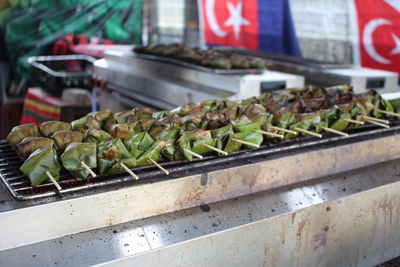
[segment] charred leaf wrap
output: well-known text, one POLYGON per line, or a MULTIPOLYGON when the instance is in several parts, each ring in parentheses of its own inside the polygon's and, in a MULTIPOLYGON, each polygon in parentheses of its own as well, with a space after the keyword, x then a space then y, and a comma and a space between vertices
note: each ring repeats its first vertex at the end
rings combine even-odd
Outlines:
POLYGON ((67 146, 71 143, 76 142, 82 142, 83 136, 84 135, 80 132, 68 131, 61 131, 57 132, 52 135, 52 139, 53 139, 55 144, 55 148, 60 152, 63 152, 67 146))
POLYGON ((151 137, 147 132, 142 132, 137 134, 136 134, 126 140, 125 141, 126 148, 128 149, 130 153, 133 157, 137 158, 142 154, 150 147, 154 144, 154 140, 151 137))
POLYGON ((124 164, 129 168, 135 167, 137 163, 135 158, 131 155, 124 145, 120 139, 112 139, 100 144, 97 149, 98 153, 98 166, 100 174, 114 174, 119 173, 124 171, 120 163, 124 164))
POLYGON ((21 158, 22 160, 26 160, 29 156, 32 153, 36 150, 42 148, 42 149, 51 148, 53 147, 54 142, 53 140, 49 138, 39 137, 25 137, 20 143, 16 145, 16 150, 18 154, 21 158))
POLYGON ((26 124, 18 126, 15 126, 11 131, 7 137, 7 141, 12 145, 15 145, 22 141, 25 137, 39 137, 39 134, 38 129, 36 125, 32 123, 33 124, 26 124))
POLYGON ((112 137, 110 134, 102 130, 94 128, 89 128, 91 129, 86 130, 85 134, 84 132, 83 141, 86 142, 93 143, 97 144, 109 139, 113 138, 112 137))
POLYGON ((56 132, 60 131, 64 131, 71 130, 71 124, 66 122, 56 121, 46 121, 48 122, 43 122, 39 127, 39 131, 42 136, 49 137, 49 138, 56 132))
POLYGON ((83 179, 87 178, 90 173, 83 166, 82 168, 81 162, 84 162, 88 167, 92 169, 97 167, 97 157, 96 150, 97 148, 95 143, 72 143, 67 146, 65 151, 60 158, 63 166, 74 175, 75 178, 79 179, 83 179))
POLYGON ((47 174, 46 176, 46 171, 49 171, 52 176, 57 180, 59 180, 61 167, 58 158, 56 151, 52 148, 45 149, 39 149, 33 152, 28 158, 22 165, 19 169, 30 179, 32 186, 36 187, 48 179, 47 174))

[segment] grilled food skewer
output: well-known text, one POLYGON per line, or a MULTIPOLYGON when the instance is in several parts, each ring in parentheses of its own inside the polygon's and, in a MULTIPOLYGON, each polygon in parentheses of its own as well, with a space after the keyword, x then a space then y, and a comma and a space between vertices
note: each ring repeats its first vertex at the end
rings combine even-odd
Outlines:
POLYGON ((250 146, 254 148, 257 148, 261 147, 257 144, 245 141, 235 138, 231 139, 235 142, 236 142, 246 145, 250 146))
POLYGON ((389 124, 391 123, 387 120, 385 120, 369 116, 363 116, 363 117, 365 120, 370 122, 371 121, 375 121, 380 123, 389 124))
POLYGON ((86 169, 90 174, 94 179, 96 176, 96 175, 91 168, 87 165, 86 164, 84 161, 81 161, 80 163, 82 167, 86 169))
POLYGON ((338 135, 344 136, 348 136, 350 134, 340 131, 336 130, 326 127, 322 126, 322 129, 328 132, 334 133, 338 135))
POLYGON ((364 121, 355 120, 351 119, 342 119, 345 121, 351 123, 362 125, 364 125, 364 121))
POLYGON ((201 159, 203 159, 203 156, 196 153, 190 150, 185 148, 184 150, 185 152, 190 154, 195 157, 201 159))
POLYGON ((140 179, 139 178, 134 172, 127 167, 124 163, 120 163, 121 167, 128 173, 136 180, 140 179))
POLYGON ((148 160, 163 172, 167 175, 169 175, 169 171, 164 168, 159 164, 157 162, 150 158, 148 158, 148 160))
POLYGON ((372 124, 385 128, 390 128, 390 125, 385 124, 374 120, 366 119, 366 121, 372 124))
POLYGON ((400 118, 400 113, 392 112, 379 109, 377 110, 380 112, 391 116, 395 116, 400 118))
POLYGON ((49 171, 45 171, 46 175, 56 187, 59 191, 63 189, 62 188, 56 180, 49 171))
POLYGON ((207 144, 203 144, 203 146, 218 153, 225 155, 225 156, 229 154, 228 153, 220 149, 214 147, 207 144))

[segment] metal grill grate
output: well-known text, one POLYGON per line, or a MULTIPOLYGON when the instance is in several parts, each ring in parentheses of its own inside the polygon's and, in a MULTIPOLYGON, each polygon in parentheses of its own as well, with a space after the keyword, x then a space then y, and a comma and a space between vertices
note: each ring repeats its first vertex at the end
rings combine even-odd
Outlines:
POLYGON ((322 148, 371 139, 389 135, 398 134, 400 131, 400 120, 391 121, 391 128, 378 128, 372 125, 366 125, 347 131, 350 135, 346 137, 325 133, 323 139, 318 139, 314 137, 300 137, 295 139, 274 143, 264 143, 259 149, 243 150, 236 152, 224 157, 219 157, 215 155, 210 155, 205 157, 201 160, 196 159, 191 162, 185 161, 163 162, 159 164, 171 171, 169 176, 164 175, 154 166, 144 166, 131 169, 140 176, 140 180, 136 181, 125 173, 109 176, 100 176, 83 180, 77 180, 65 171, 62 174, 59 183, 63 189, 58 192, 52 183, 44 183, 36 187, 32 187, 29 180, 19 169, 22 163, 16 153, 8 143, 4 140, 0 141, 0 177, 7 188, 14 197, 19 200, 28 200, 59 195, 74 192, 85 191, 90 189, 101 188, 113 185, 125 185, 128 183, 140 183, 149 182, 149 179, 173 179, 181 176, 204 172, 216 167, 221 168, 227 168, 233 165, 243 165, 253 161, 254 158, 277 156, 282 156, 286 153, 300 153, 303 149, 318 148, 322 148))

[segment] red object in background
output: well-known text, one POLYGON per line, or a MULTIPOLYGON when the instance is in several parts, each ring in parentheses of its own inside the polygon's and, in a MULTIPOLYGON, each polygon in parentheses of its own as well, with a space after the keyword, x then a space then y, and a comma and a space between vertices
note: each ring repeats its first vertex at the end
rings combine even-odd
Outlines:
POLYGON ((358 26, 360 49, 360 57, 362 66, 366 67, 386 70, 396 72, 400 75, 400 0, 356 0, 356 5, 358 21, 358 26))
POLYGON ((73 52, 75 46, 84 45, 99 45, 101 44, 110 45, 114 44, 114 42, 110 40, 106 39, 102 39, 98 37, 94 36, 87 37, 89 36, 82 34, 78 35, 70 34, 66 34, 63 38, 56 41, 53 47, 53 54, 56 55, 65 55, 70 53, 73 52))
POLYGON ((203 27, 204 41, 208 44, 246 48, 256 50, 259 48, 258 17, 258 0, 201 0, 203 27))
POLYGON ((64 106, 69 106, 74 105, 70 102, 64 101, 60 98, 51 96, 46 93, 42 90, 38 88, 29 88, 25 97, 24 102, 23 110, 21 118, 20 124, 33 123, 38 124, 38 125, 45 121, 52 120, 61 120, 61 108, 64 106))

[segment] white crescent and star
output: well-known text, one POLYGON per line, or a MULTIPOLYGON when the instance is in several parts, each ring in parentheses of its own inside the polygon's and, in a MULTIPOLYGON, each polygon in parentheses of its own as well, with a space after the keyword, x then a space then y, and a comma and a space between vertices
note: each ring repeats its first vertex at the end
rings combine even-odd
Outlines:
MULTIPOLYGON (((241 0, 235 7, 230 1, 226 1, 227 6, 229 13, 229 18, 225 21, 224 26, 228 27, 231 26, 233 27, 234 35, 235 39, 239 39, 240 35, 240 29, 242 25, 250 25, 250 22, 242 16, 243 4, 241 0)), ((218 23, 216 18, 214 9, 215 5, 215 0, 205 0, 205 8, 206 18, 209 24, 212 31, 216 36, 221 37, 225 37, 228 33, 222 29, 218 23)))
POLYGON ((227 33, 228 32, 223 31, 220 27, 215 16, 214 8, 215 4, 215 0, 206 0, 205 8, 206 16, 207 19, 211 29, 216 36, 221 37, 225 37, 227 33))
MULTIPOLYGON (((363 33, 363 40, 364 46, 369 56, 373 58, 376 61, 382 64, 391 64, 392 61, 380 55, 375 48, 373 41, 373 34, 375 30, 379 27, 383 25, 392 25, 392 22, 386 19, 382 18, 378 18, 368 22, 365 26, 363 33)), ((392 33, 391 35, 395 43, 395 48, 392 49, 390 53, 391 55, 400 54, 400 38, 394 34, 392 33)))

